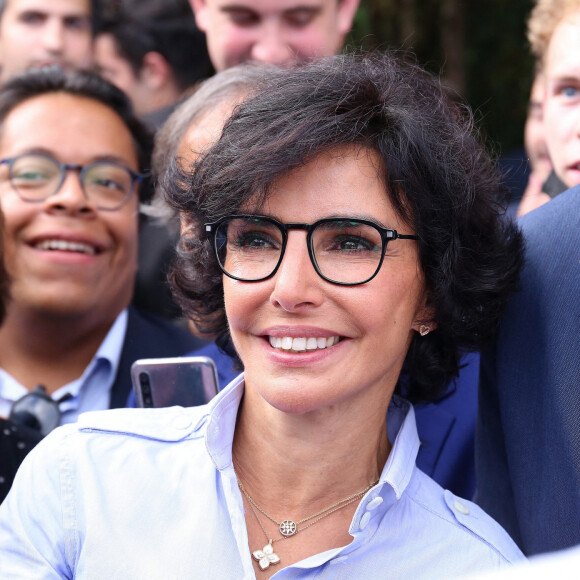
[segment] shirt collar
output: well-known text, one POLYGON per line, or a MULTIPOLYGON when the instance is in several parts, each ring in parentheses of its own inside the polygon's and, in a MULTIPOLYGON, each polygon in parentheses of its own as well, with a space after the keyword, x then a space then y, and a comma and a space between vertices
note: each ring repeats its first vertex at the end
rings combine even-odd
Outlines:
POLYGON ((410 482, 415 466, 420 443, 416 425, 414 409, 411 403, 399 396, 394 395, 390 403, 387 414, 388 437, 392 444, 392 449, 379 479, 379 483, 388 483, 393 489, 398 500, 410 482))
MULTIPOLYGON (((52 396, 56 400, 68 393, 77 396, 91 374, 98 361, 105 361, 109 366, 109 377, 115 377, 117 373, 128 322, 128 313, 126 308, 118 315, 98 349, 93 358, 80 377, 56 390, 52 396)), ((8 405, 4 414, 8 414, 12 403, 28 393, 29 391, 4 370, 0 368, 0 390, 1 398, 8 405)), ((62 406, 65 408, 67 401, 62 406)))
MULTIPOLYGON (((387 414, 388 435, 393 447, 379 479, 379 488, 386 483, 392 488, 397 499, 401 497, 410 482, 415 465, 420 443, 416 425, 413 406, 400 396, 394 395, 390 403, 387 414)), ((244 375, 242 374, 235 379, 210 402, 208 410, 209 414, 206 435, 206 445, 213 462, 220 471, 232 466, 232 446, 238 409, 244 392, 244 375)))
MULTIPOLYGON (((76 397, 87 383, 97 364, 102 364, 102 361, 107 363, 109 371, 107 374, 110 379, 105 382, 110 383, 109 388, 112 384, 112 378, 116 376, 126 332, 128 319, 128 312, 125 308, 117 317, 88 366, 85 369, 82 375, 77 379, 56 390, 52 396, 56 401, 67 392, 76 397)), ((64 411, 67 407, 66 401, 61 408, 64 411)))

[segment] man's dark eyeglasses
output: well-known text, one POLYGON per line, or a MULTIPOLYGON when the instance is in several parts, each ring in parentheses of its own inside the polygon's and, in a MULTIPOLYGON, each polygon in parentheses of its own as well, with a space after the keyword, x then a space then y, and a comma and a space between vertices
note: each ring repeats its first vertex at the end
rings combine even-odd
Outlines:
POLYGON ((229 215, 215 222, 205 224, 206 234, 210 237, 217 261, 224 274, 233 279, 248 282, 256 282, 266 280, 275 274, 282 261, 287 242, 288 230, 298 229, 307 231, 307 245, 310 259, 316 272, 325 280, 334 284, 352 286, 367 283, 375 277, 382 265, 387 245, 391 240, 402 239, 418 240, 418 236, 399 234, 396 230, 382 227, 370 221, 345 217, 321 219, 312 224, 298 223, 282 223, 270 217, 257 215, 229 215))
POLYGON ((85 197, 95 204, 96 208, 100 210, 111 211, 117 210, 129 200, 135 189, 135 184, 141 182, 144 176, 119 163, 111 161, 97 161, 86 165, 70 164, 61 163, 49 155, 41 154, 25 154, 14 157, 2 159, 0 163, 8 166, 10 184, 22 200, 29 202, 41 202, 58 192, 63 184, 68 170, 78 171, 81 184, 85 197))

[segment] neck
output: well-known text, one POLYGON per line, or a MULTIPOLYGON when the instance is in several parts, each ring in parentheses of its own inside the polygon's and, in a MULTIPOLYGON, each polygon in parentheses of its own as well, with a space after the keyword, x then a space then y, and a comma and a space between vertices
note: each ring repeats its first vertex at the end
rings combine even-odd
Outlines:
POLYGON ((371 414, 367 413, 364 420, 352 419, 361 416, 350 406, 299 415, 289 415, 272 408, 251 389, 247 389, 239 411, 233 447, 233 457, 237 475, 254 500, 265 509, 274 510, 273 516, 283 517, 290 509, 294 517, 299 518, 364 489, 379 478, 391 448, 387 435, 386 415, 389 399, 375 406, 371 414))
POLYGON ((0 367, 8 373, 29 390, 40 384, 46 387, 49 394, 66 384, 80 377, 92 359, 113 323, 114 319, 97 326, 79 323, 78 319, 63 320, 63 316, 55 317, 39 315, 36 313, 22 312, 12 307, 8 311, 5 322, 0 329, 0 367))

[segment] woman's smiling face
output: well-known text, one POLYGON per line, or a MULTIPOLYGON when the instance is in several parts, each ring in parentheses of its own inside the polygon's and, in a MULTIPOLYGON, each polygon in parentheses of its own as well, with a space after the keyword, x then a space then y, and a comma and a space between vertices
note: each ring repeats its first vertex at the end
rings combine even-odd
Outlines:
MULTIPOLYGON (((424 278, 420 267, 417 242, 412 240, 395 240, 388 243, 382 267, 374 279, 362 286, 339 286, 325 281, 314 270, 308 254, 305 230, 289 230, 285 254, 279 269, 273 277, 261 282, 240 282, 224 276, 225 305, 232 339, 245 368, 247 389, 257 393, 272 406, 286 413, 305 413, 363 397, 373 405, 386 405, 394 389, 414 332, 428 317, 424 278), (314 337, 318 347, 302 350, 302 345, 314 346, 314 337)), ((365 148, 344 147, 320 155, 303 167, 294 170, 277 181, 260 212, 284 223, 292 222, 311 223, 326 217, 348 217, 366 219, 404 234, 415 234, 393 208, 377 170, 380 166, 379 155, 365 148)))

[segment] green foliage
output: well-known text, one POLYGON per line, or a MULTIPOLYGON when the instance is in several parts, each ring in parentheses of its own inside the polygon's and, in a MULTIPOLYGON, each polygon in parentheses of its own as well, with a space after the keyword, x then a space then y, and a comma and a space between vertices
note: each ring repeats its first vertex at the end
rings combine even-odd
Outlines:
POLYGON ((530 55, 525 35, 527 18, 534 0, 481 0, 477 2, 464 0, 362 0, 347 46, 366 49, 381 48, 410 49, 417 54, 418 60, 432 72, 447 77, 450 59, 444 55, 443 31, 450 25, 443 20, 444 6, 462 3, 463 18, 453 25, 452 34, 463 39, 461 60, 465 84, 460 90, 475 112, 481 129, 494 145, 494 150, 507 151, 521 145, 529 91, 533 72, 533 61, 530 55))

